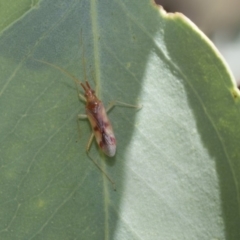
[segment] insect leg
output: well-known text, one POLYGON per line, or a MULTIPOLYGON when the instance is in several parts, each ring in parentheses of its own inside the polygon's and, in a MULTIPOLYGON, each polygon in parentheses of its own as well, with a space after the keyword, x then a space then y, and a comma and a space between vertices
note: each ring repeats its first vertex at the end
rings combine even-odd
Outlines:
POLYGON ((79 124, 79 120, 83 120, 87 119, 87 115, 83 114, 79 114, 77 118, 78 131, 79 139, 75 141, 78 142, 76 141, 80 140, 81 134, 81 130, 79 129, 81 129, 79 124))
POLYGON ((87 119, 87 115, 85 114, 78 114, 78 120, 83 120, 87 119))
POLYGON ((113 107, 118 106, 133 108, 139 109, 143 106, 141 105, 133 105, 126 103, 118 101, 114 101, 110 102, 106 110, 106 112, 109 112, 113 107))
POLYGON ((114 191, 116 191, 115 183, 114 182, 102 168, 97 162, 97 160, 96 162, 92 156, 91 157, 89 150, 90 152, 90 148, 94 138, 94 133, 92 132, 88 142, 87 144, 86 151, 88 156, 97 167, 105 176, 111 183, 113 187, 114 191))
POLYGON ((87 154, 89 154, 89 151, 94 138, 94 133, 92 132, 89 139, 87 144, 86 149, 87 154))
POLYGON ((78 97, 81 102, 81 100, 85 102, 86 102, 86 98, 80 93, 78 87, 77 89, 78 93, 78 97))
POLYGON ((59 70, 66 75, 72 79, 75 83, 77 89, 78 95, 79 100, 82 101, 86 102, 86 98, 81 94, 79 90, 78 85, 80 85, 81 81, 77 79, 74 75, 70 73, 66 70, 65 69, 53 64, 43 60, 35 59, 34 60, 36 61, 44 64, 47 65, 51 66, 51 67, 59 70))

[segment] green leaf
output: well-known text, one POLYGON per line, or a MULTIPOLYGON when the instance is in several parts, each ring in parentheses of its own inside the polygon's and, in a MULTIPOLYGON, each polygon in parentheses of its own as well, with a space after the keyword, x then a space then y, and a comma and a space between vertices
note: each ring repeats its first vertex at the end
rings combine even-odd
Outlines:
POLYGON ((221 56, 211 43, 190 21, 180 14, 167 14, 148 0, 130 1, 95 1, 65 0, 54 1, 42 0, 13 22, 13 26, 5 25, 0 35, 0 111, 1 115, 0 130, 0 189, 1 193, 0 208, 0 239, 64 239, 132 239, 240 239, 239 197, 240 171, 239 159, 240 155, 239 93, 221 56), (108 101, 117 100, 132 104, 142 104, 143 108, 138 111, 130 108, 116 107, 109 114, 117 140, 117 155, 110 159, 101 153, 94 142, 89 153, 116 183, 117 191, 113 191, 112 185, 91 161, 85 151, 91 131, 88 121, 77 122, 77 115, 85 111, 84 103, 79 102, 75 84, 71 78, 56 68, 33 60, 43 60, 60 67, 84 81, 86 76, 92 86, 96 86, 100 98, 107 105, 108 101))

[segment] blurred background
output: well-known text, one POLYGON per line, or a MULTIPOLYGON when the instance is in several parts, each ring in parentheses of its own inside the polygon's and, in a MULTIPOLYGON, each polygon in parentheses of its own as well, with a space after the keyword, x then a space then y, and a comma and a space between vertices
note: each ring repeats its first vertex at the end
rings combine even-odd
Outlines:
POLYGON ((223 56, 227 62, 229 66, 232 71, 235 78, 238 86, 240 85, 240 63, 239 59, 240 55, 240 0, 176 0, 155 0, 156 3, 162 6, 168 12, 181 12, 194 22, 214 43, 223 56))

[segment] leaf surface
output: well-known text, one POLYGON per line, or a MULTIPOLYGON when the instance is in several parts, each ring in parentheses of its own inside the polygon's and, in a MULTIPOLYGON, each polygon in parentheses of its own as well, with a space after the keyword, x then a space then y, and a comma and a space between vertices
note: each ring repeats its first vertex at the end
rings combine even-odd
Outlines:
POLYGON ((240 141, 239 110, 239 93, 226 66, 217 50, 203 34, 188 20, 180 14, 167 14, 149 1, 85 1, 81 0, 57 1, 42 0, 20 17, 12 21, 12 25, 3 26, 0 35, 0 110, 1 114, 0 131, 0 182, 1 186, 0 215, 0 239, 120 239, 239 239, 239 195, 240 171, 239 161, 240 151, 238 145, 240 141), (142 110, 119 107, 115 107, 109 114, 117 140, 117 154, 113 159, 103 156, 94 142, 90 154, 116 183, 117 191, 113 191, 111 184, 89 159, 85 151, 91 131, 88 121, 77 122, 77 115, 85 111, 84 103, 79 101, 74 81, 58 69, 34 60, 46 61, 64 69, 82 81, 88 79, 91 86, 95 86, 100 99, 106 104, 113 99, 132 104, 143 104, 142 110))

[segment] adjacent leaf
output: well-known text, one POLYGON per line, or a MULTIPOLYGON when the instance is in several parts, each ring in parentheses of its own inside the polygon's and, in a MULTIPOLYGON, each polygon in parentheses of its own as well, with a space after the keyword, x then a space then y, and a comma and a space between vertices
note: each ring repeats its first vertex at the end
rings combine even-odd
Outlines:
POLYGON ((0 109, 1 115, 0 134, 0 181, 1 185, 0 232, 1 239, 171 239, 239 239, 239 194, 240 172, 239 161, 240 151, 238 145, 240 139, 239 114, 239 93, 228 70, 216 49, 196 27, 180 14, 169 15, 149 1, 98 1, 64 0, 54 1, 42 0, 36 8, 32 8, 12 26, 3 28, 0 40, 0 109), (43 60, 65 69, 82 81, 88 79, 91 85, 96 87, 100 97, 106 105, 110 100, 118 100, 133 104, 143 104, 142 110, 116 107, 109 114, 118 142, 117 155, 113 158, 109 158, 100 153, 95 143, 91 149, 91 154, 116 183, 117 191, 113 191, 111 184, 86 155, 85 150, 91 131, 88 121, 80 121, 78 128, 77 115, 84 112, 84 104, 79 102, 75 85, 71 78, 57 69, 34 60, 43 60))

